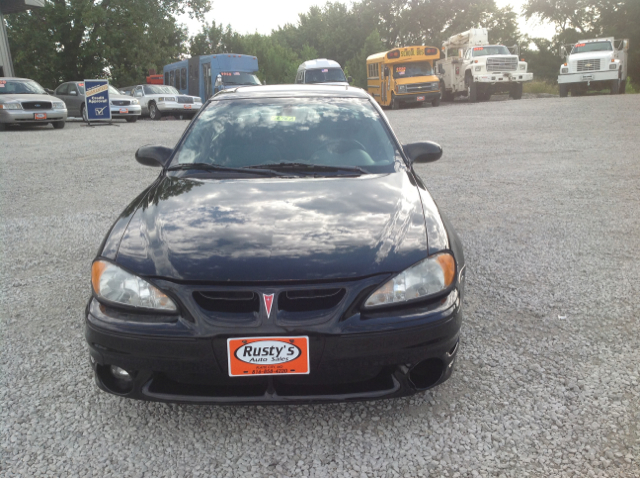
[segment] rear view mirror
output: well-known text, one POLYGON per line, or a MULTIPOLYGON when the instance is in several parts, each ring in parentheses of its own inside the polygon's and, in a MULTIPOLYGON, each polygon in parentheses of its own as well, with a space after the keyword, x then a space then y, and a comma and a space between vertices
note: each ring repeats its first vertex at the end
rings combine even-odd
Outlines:
POLYGON ((403 151, 412 163, 424 163, 433 162, 441 158, 443 151, 440 145, 436 143, 427 141, 423 142, 419 142, 406 145, 403 145, 403 151))
POLYGON ((143 146, 136 151, 135 158, 140 164, 153 167, 166 167, 169 159, 174 150, 163 146, 143 146))

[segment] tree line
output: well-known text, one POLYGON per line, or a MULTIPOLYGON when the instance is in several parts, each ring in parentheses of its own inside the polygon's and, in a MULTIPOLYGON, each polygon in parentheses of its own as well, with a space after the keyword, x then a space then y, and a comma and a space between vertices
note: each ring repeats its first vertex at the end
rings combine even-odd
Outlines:
POLYGON ((595 36, 610 36, 631 38, 629 74, 636 85, 640 84, 640 0, 528 0, 522 12, 526 17, 553 24, 557 30, 553 39, 533 38, 518 30, 517 13, 509 6, 500 9, 493 0, 359 0, 348 6, 339 2, 329 2, 300 15, 297 24, 286 24, 268 34, 242 34, 218 22, 204 23, 204 15, 212 9, 211 0, 46 0, 45 7, 5 17, 15 70, 18 75, 34 79, 46 87, 54 88, 63 81, 91 78, 108 77, 115 86, 122 86, 144 82, 149 69, 161 71, 163 66, 187 56, 217 53, 249 54, 258 57, 260 79, 270 84, 291 83, 300 62, 315 58, 329 58, 339 62, 357 86, 366 86, 366 57, 373 53, 407 45, 439 45, 451 35, 473 28, 488 27, 490 43, 521 46, 521 56, 527 60, 535 78, 555 81, 561 61, 558 52, 560 45, 595 36), (176 22, 176 16, 185 13, 201 21, 201 31, 189 38, 185 28, 176 22))

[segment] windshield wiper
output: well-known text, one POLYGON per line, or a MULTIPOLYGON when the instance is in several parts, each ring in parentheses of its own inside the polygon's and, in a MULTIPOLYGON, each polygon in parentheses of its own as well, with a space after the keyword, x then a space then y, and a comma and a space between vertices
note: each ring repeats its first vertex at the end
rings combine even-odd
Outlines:
POLYGON ((242 168, 230 167, 206 163, 182 163, 168 168, 168 171, 185 170, 197 169, 211 171, 219 171, 238 172, 246 174, 257 174, 267 176, 285 176, 283 173, 270 169, 249 167, 252 169, 248 171, 247 167, 242 168))
POLYGON ((367 170, 357 166, 345 166, 323 165, 295 162, 281 162, 279 163, 263 164, 245 167, 249 169, 259 168, 280 169, 286 169, 311 173, 325 171, 349 171, 364 174, 370 174, 367 170))

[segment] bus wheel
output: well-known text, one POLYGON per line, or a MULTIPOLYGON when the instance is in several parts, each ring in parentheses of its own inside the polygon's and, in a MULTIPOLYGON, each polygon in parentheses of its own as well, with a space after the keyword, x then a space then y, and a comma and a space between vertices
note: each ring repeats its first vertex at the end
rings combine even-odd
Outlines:
POLYGON ((441 98, 439 97, 435 99, 431 102, 431 103, 433 107, 437 107, 440 106, 441 98))
POLYGON ((559 83, 559 96, 562 97, 567 97, 569 92, 569 88, 567 84, 565 84, 561 83, 560 85, 559 83))
POLYGON ((391 105, 391 109, 394 110, 398 110, 399 108, 399 101, 392 95, 391 105))

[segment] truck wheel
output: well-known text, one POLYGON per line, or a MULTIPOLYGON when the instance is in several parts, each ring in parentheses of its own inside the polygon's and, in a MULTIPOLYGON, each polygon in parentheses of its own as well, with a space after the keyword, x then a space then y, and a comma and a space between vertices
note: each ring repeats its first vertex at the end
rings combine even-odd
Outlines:
POLYGON ((431 103, 433 107, 437 107, 440 106, 441 98, 439 97, 435 99, 431 101, 431 103))
POLYGON ((162 114, 161 113, 154 102, 150 102, 149 105, 149 115, 151 120, 155 120, 158 121, 162 118, 162 114))
POLYGON ((445 86, 444 82, 441 82, 440 85, 441 97, 441 101, 445 101, 448 102, 453 101, 453 93, 451 92, 447 92, 445 86))
POLYGON ((514 100, 518 100, 522 98, 523 87, 523 83, 516 83, 510 86, 510 95, 514 100))
POLYGON ((618 78, 619 79, 611 80, 610 89, 610 94, 613 95, 619 94, 620 90, 620 79, 618 78))
POLYGON ((559 96, 562 97, 567 97, 569 92, 569 88, 567 84, 561 84, 563 83, 559 84, 559 96))
POLYGON ((469 77, 468 76, 466 80, 467 88, 467 98, 468 102, 472 103, 476 103, 477 101, 477 84, 469 77))

